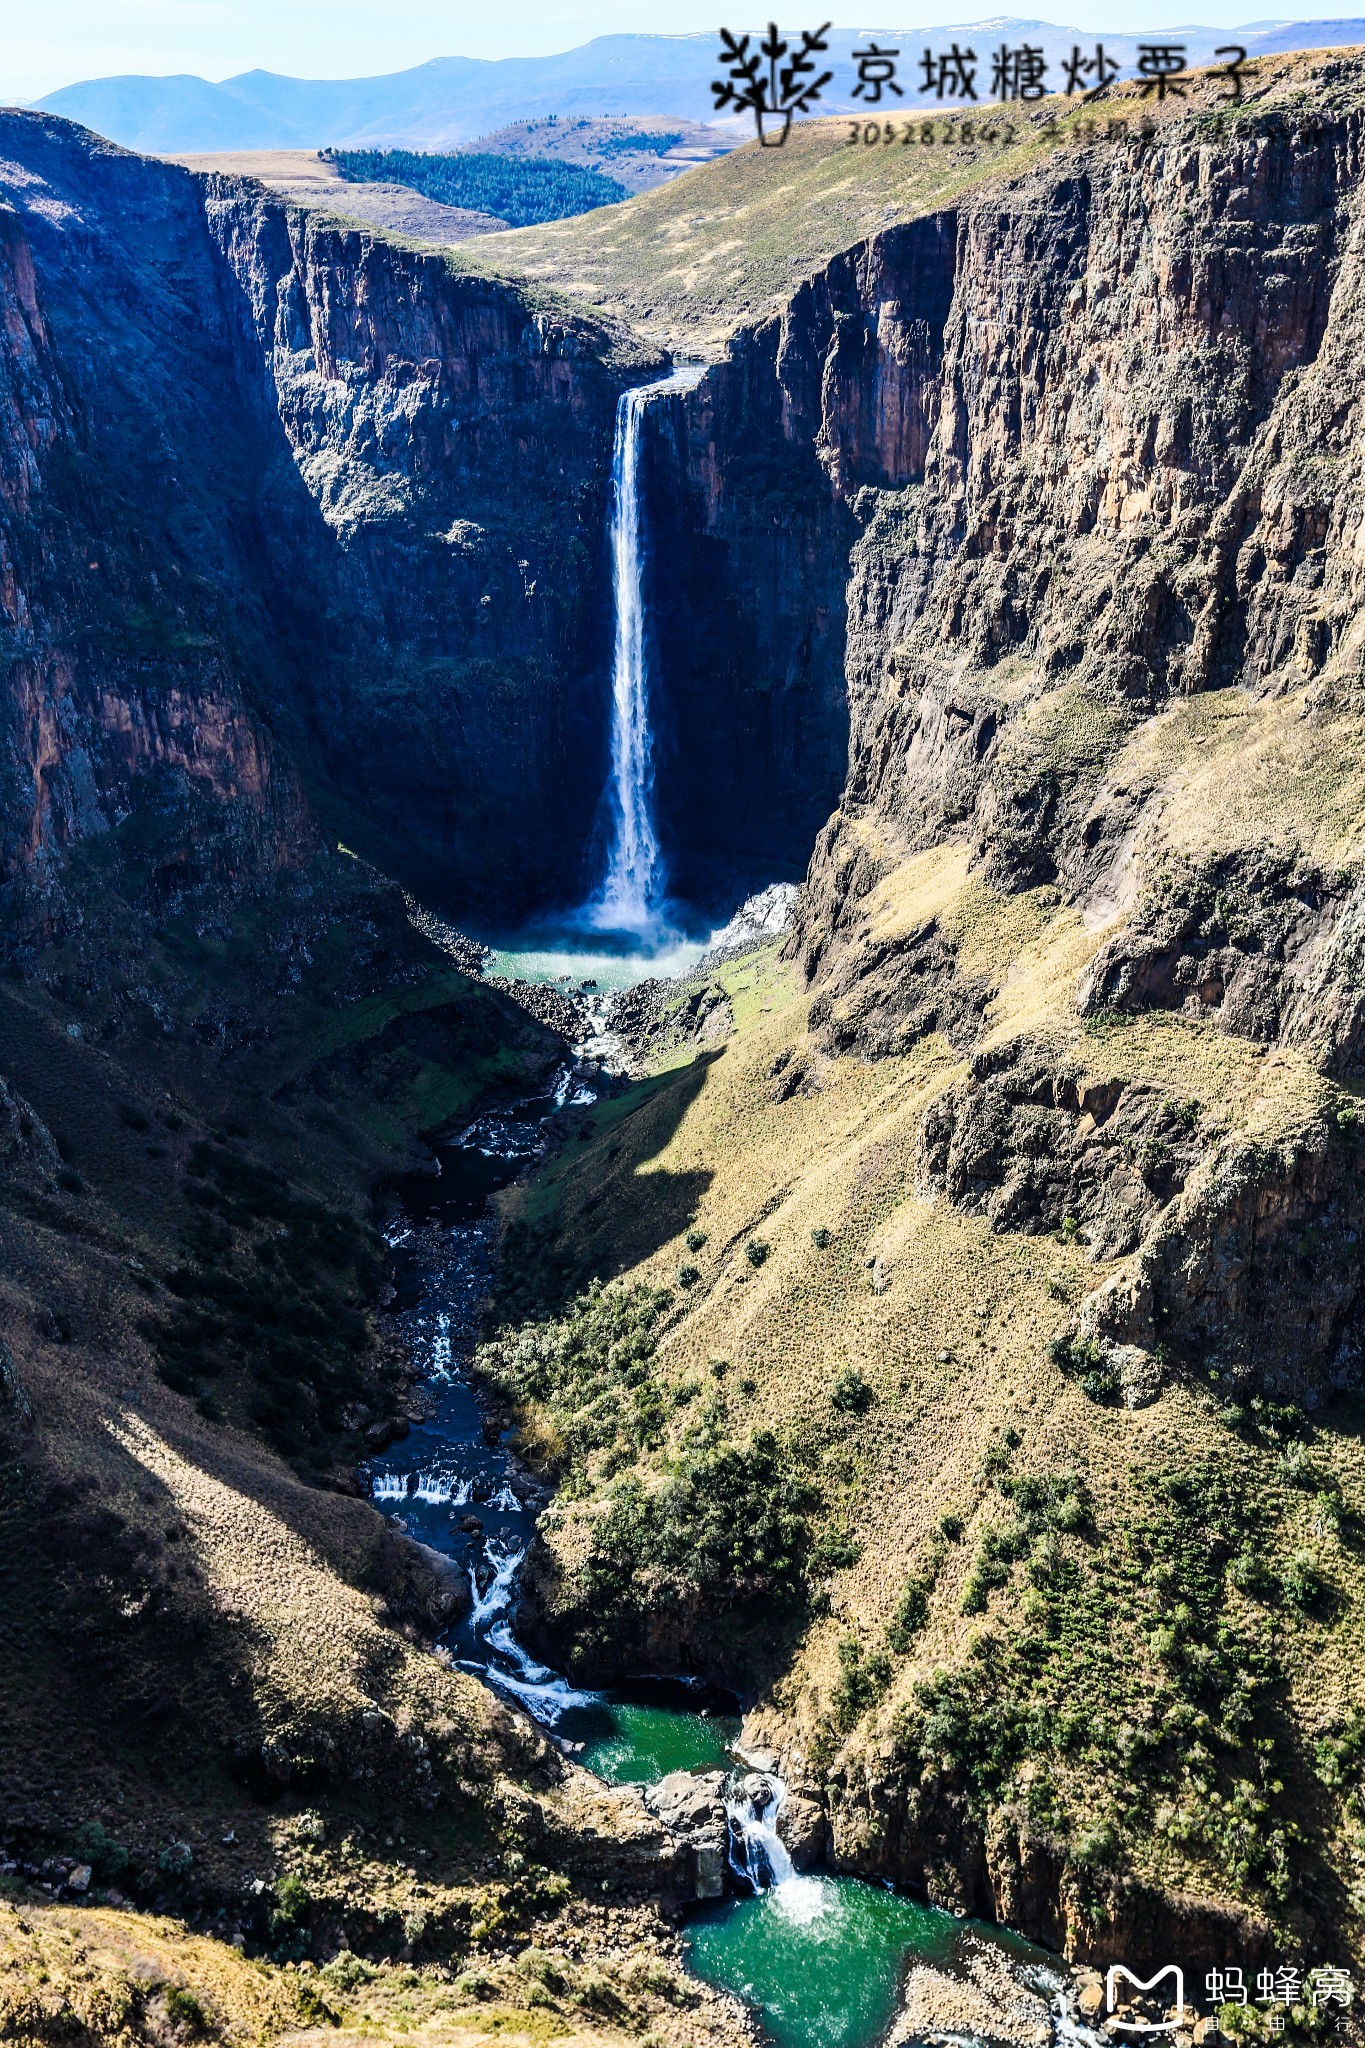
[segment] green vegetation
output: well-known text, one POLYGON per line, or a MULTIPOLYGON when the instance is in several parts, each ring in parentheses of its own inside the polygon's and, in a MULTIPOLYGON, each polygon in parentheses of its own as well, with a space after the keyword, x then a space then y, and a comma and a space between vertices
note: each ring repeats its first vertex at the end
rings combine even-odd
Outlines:
POLYGON ((832 1709, 836 1727, 842 1732, 848 1733, 884 1695, 890 1682, 892 1669, 889 1657, 882 1651, 866 1652, 857 1636, 850 1634, 841 1639, 838 1650, 840 1669, 832 1694, 832 1709))
POLYGON ((615 180, 582 166, 550 159, 489 154, 451 154, 416 152, 405 149, 375 150, 335 149, 324 152, 349 182, 401 183, 440 203, 489 214, 515 227, 548 222, 617 203, 627 197, 626 188, 615 180))
POLYGON ((627 133, 609 135, 595 145, 598 154, 605 157, 643 153, 664 156, 682 140, 682 131, 668 130, 660 131, 634 130, 627 133))
POLYGON ((857 1368, 849 1367, 838 1375, 831 1389, 831 1403, 837 1411, 853 1415, 864 1415, 876 1401, 874 1388, 857 1368))
POLYGON ((707 1636, 742 1658, 747 1624, 756 1615, 769 1624, 796 1613, 816 1581, 857 1556, 856 1546, 835 1532, 817 1538, 812 1521, 821 1501, 796 1448, 769 1429, 734 1434, 724 1387, 727 1361, 712 1361, 712 1390, 704 1396, 695 1380, 670 1387, 657 1368, 659 1325, 673 1304, 669 1291, 593 1283, 558 1319, 525 1324, 480 1347, 478 1372, 518 1412, 522 1453, 560 1480, 559 1509, 580 1516, 584 1550, 571 1582, 559 1586, 553 1622, 593 1661, 611 1657, 649 1626, 691 1627, 699 1605, 705 1608, 707 1636))
MULTIPOLYGON (((1104 1814, 1109 1832, 1087 1836, 1084 1862, 1112 1862, 1120 1839, 1148 1829, 1221 1867, 1236 1886, 1274 1909, 1286 1904, 1299 1829, 1284 1789, 1291 1761, 1274 1703, 1283 1679, 1266 1631, 1228 1589, 1247 1585, 1237 1563, 1269 1533, 1251 1469, 1210 1460, 1154 1474, 1148 1492, 1150 1509, 1103 1535, 1078 1475, 999 1472, 994 1487, 1013 1515, 983 1531, 962 1604, 977 1613, 1021 1566, 1026 1588, 1018 1605, 1022 1627, 980 1635, 970 1662, 919 1681, 896 1723, 900 1752, 917 1784, 960 1788, 981 1816, 1024 1783, 1030 1815, 1042 1826, 1079 1835, 1089 1815, 1104 1814)), ((1305 1586, 1317 1584, 1310 1557, 1290 1559, 1305 1586)))

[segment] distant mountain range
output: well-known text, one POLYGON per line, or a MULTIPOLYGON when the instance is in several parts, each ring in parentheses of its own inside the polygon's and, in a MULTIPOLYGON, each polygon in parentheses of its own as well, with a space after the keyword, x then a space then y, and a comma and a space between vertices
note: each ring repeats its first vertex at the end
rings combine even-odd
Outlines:
MULTIPOLYGON (((301 147, 395 145, 435 149, 458 144, 506 123, 551 115, 646 116, 715 120, 710 82, 718 73, 716 36, 608 35, 556 56, 495 60, 446 57, 402 72, 360 79, 307 80, 256 70, 215 84, 191 74, 162 77, 132 75, 84 81, 50 93, 37 105, 84 124, 126 147, 152 153, 301 147)), ((850 52, 873 40, 900 50, 898 108, 921 103, 919 52, 957 42, 975 47, 981 67, 977 90, 987 99, 991 56, 1001 43, 1042 45, 1050 65, 1049 88, 1063 84, 1058 66, 1074 44, 1093 51, 1095 35, 1031 19, 1001 17, 913 30, 830 30, 828 63, 835 73, 817 112, 862 111, 850 52)), ((1186 44, 1190 65, 1212 61, 1218 45, 1240 44, 1251 54, 1365 43, 1365 18, 1306 22, 1263 22, 1232 30, 1197 26, 1102 38, 1130 76, 1141 40, 1186 44)))

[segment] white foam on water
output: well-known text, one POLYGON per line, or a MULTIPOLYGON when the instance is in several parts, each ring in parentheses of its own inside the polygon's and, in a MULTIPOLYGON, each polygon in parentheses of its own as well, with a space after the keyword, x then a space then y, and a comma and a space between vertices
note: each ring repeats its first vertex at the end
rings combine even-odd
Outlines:
POLYGON ((556 1679, 548 1683, 539 1683, 516 1678, 490 1664, 485 1671, 490 1681, 513 1695, 523 1703, 535 1719, 552 1727, 569 1709, 594 1705, 600 1697, 596 1694, 574 1690, 565 1679, 556 1679))
POLYGON ((494 1575, 486 1591, 481 1594, 473 1566, 469 1572, 472 1600, 471 1626, 477 1631, 495 1616, 505 1611, 510 1604, 512 1587, 516 1572, 525 1553, 523 1548, 500 1548, 490 1544, 486 1553, 487 1559, 494 1567, 494 1575))
POLYGON ((472 1481, 459 1479, 433 1471, 418 1474, 417 1483, 413 1490, 413 1497, 430 1505, 464 1505, 472 1498, 472 1481))
POLYGON ((751 1884, 755 1892, 787 1886, 797 1877, 788 1850, 777 1831, 776 1820, 787 1790, 784 1780, 772 1773, 747 1771, 733 1780, 725 1797, 730 1839, 729 1858, 732 1869, 751 1884), (762 1788, 757 1798, 743 1788, 756 1782, 762 1788))
POLYGON ((444 1312, 439 1312, 436 1317, 436 1330, 432 1342, 430 1368, 433 1375, 448 1375, 452 1364, 452 1350, 450 1332, 450 1316, 444 1312))
POLYGON ((514 1637, 509 1621, 499 1621, 487 1632, 487 1640, 496 1651, 517 1667, 522 1677, 530 1682, 545 1683, 553 1680, 558 1676, 553 1670, 538 1663, 514 1637))
POLYGON ((372 1499, 377 1500, 394 1500, 407 1498, 408 1488, 408 1474, 382 1473, 372 1476, 372 1499))
POLYGON ((510 1482, 504 1480, 502 1485, 486 1504, 490 1510, 502 1512, 519 1512, 522 1508, 523 1504, 511 1487, 510 1482))
POLYGON ((772 1909, 790 1922, 801 1925, 809 1925, 825 1916, 831 1910, 828 1890, 818 1877, 793 1874, 787 1878, 774 1881, 770 1889, 772 1909))
POLYGON ((502 1657, 517 1668, 517 1678, 491 1664, 486 1671, 490 1679, 512 1693, 523 1702, 537 1719, 552 1726, 570 1708, 591 1706, 600 1700, 600 1694, 573 1688, 566 1680, 535 1660, 516 1639, 508 1622, 499 1620, 487 1633, 486 1641, 502 1657))

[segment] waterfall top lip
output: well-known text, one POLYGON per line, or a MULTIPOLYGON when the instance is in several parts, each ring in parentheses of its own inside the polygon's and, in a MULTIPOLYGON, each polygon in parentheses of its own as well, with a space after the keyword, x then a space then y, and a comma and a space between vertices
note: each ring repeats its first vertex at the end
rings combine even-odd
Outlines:
POLYGON ((685 392, 696 388, 713 365, 702 361, 674 362, 667 373, 639 384, 627 385, 620 394, 623 401, 634 398, 645 399, 668 392, 685 392))

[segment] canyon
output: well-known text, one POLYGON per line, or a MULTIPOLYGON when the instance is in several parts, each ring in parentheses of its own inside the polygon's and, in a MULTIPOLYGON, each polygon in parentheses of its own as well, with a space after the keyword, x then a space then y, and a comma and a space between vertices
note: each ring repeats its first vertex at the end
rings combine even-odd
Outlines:
MULTIPOLYGON (((1158 109, 1125 86, 1093 117, 921 154, 899 205, 860 164, 839 123, 793 137, 793 177, 840 182, 827 247, 777 265, 761 235, 695 333, 696 373, 648 402, 638 454, 658 847, 671 892, 702 921, 772 881, 802 881, 789 934, 639 1003, 631 1085, 557 1119, 558 1148, 499 1200, 505 1275, 481 1369, 499 1427, 561 1496, 540 1524, 523 1586, 527 1635, 579 1680, 667 1662, 741 1693, 747 1742, 781 1766, 810 1862, 900 1885, 1088 1960, 1359 1958, 1362 1322, 1362 752, 1360 59, 1264 58, 1248 103, 1228 110, 1207 79, 1158 109), (603 1277, 637 1305, 628 1356, 597 1329, 603 1277)), ((383 239, 234 179, 133 156, 48 115, 0 115, 0 602, 6 647, 0 901, 7 1432, 21 1448, 7 1516, 47 1497, 74 1532, 56 1563, 99 1688, 125 1655, 90 1553, 115 1541, 167 1631, 136 1651, 148 1734, 206 1716, 176 1628, 206 1631, 224 1687, 201 1768, 225 1822, 228 1778, 310 1799, 343 1759, 414 1813, 433 1783, 480 1856, 571 1871, 576 1905, 527 1879, 498 1912, 590 1917, 585 1885, 627 1894, 603 1952, 643 1939, 635 1913, 681 1884, 667 1837, 423 1647, 441 1589, 381 1536, 349 1473, 421 1406, 379 1301, 367 1192, 498 1087, 544 1085, 576 1025, 550 998, 484 979, 442 919, 497 931, 583 903, 602 871, 611 734, 613 425, 623 396, 690 355, 681 302, 625 263, 586 305, 584 269, 613 261, 592 218, 446 252, 383 239), (164 1491, 251 1614, 232 1488, 270 1505, 255 1571, 279 1587, 305 1551, 338 1633, 307 1706, 304 1618, 283 1591, 256 1663, 141 1531, 138 1485, 164 1491), (277 1222, 306 1250, 309 1315, 356 1336, 350 1361, 309 1322, 276 1387, 239 1391, 248 1289, 275 1287, 277 1222)), ((365 1813, 349 1875, 312 1876, 327 1937, 421 1951, 365 1813)), ((751 175, 765 235, 776 171, 747 150, 631 204, 688 250, 678 211, 751 175)), ((435 1832, 424 1845, 454 1873, 428 1918, 496 1951, 478 1863, 435 1832)), ((717 1996, 666 2039, 736 2039, 737 2013, 717 1996)), ((190 1825, 188 1779, 148 1809, 147 1838, 190 1825)), ((214 1911, 243 1872, 212 1848, 196 1881, 214 1911)), ((29 1786, 11 1796, 35 1842, 46 1825, 29 1786)), ((267 1807, 241 1829, 267 1867, 267 1807)))

